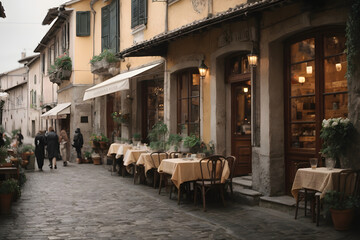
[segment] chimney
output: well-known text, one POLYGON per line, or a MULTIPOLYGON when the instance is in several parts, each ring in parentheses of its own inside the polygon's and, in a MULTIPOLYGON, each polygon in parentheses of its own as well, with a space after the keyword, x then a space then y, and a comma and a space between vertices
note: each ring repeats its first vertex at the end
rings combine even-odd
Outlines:
POLYGON ((21 53, 21 59, 24 59, 26 56, 26 52, 24 51, 22 52, 21 53))

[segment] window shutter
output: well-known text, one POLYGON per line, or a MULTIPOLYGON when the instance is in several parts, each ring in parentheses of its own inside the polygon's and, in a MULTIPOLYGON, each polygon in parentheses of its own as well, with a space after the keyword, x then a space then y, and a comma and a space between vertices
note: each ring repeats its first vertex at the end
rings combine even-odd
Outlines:
POLYGON ((140 0, 131 0, 131 28, 133 28, 139 25, 139 10, 138 1, 140 0))
POLYGON ((110 46, 109 41, 110 43, 109 36, 110 29, 109 8, 110 10, 109 5, 104 7, 103 7, 101 11, 101 24, 102 28, 101 33, 101 37, 102 51, 105 49, 109 49, 110 46))
POLYGON ((90 36, 90 11, 77 11, 76 14, 76 35, 79 36, 90 36))
POLYGON ((109 49, 111 49, 115 51, 116 52, 118 51, 119 39, 119 4, 118 0, 113 0, 109 6, 109 19, 110 23, 109 30, 109 49))
POLYGON ((139 24, 137 25, 145 24, 146 26, 147 22, 147 0, 139 0, 139 24))

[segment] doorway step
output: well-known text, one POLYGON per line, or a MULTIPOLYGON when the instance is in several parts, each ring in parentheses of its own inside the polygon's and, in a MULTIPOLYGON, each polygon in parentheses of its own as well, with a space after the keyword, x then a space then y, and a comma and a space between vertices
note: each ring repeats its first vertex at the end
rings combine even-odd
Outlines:
MULTIPOLYGON (((295 201, 293 197, 285 195, 281 196, 274 196, 272 197, 264 196, 263 197, 261 193, 251 189, 252 187, 252 175, 244 176, 233 178, 234 200, 241 203, 253 206, 257 205, 261 207, 268 208, 276 210, 287 213, 294 216, 295 208, 295 201)), ((303 206, 301 203, 299 208, 303 210, 303 206)))

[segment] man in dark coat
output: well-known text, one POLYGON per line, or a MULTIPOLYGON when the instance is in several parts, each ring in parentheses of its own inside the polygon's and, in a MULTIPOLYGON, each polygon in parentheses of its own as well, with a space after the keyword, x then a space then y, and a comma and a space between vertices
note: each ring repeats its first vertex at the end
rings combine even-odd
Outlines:
POLYGON ((54 168, 57 169, 56 162, 57 159, 59 155, 59 138, 57 134, 55 133, 53 128, 51 127, 49 127, 49 131, 46 138, 47 146, 48 156, 50 163, 50 169, 54 168))
POLYGON ((39 131, 35 137, 35 141, 34 139, 35 145, 35 154, 39 170, 40 171, 42 171, 43 163, 44 163, 45 151, 46 139, 43 131, 39 131))
POLYGON ((75 132, 73 140, 73 146, 76 150, 77 154, 77 158, 82 159, 81 150, 81 149, 83 145, 83 137, 80 131, 80 128, 77 128, 75 131, 75 132))

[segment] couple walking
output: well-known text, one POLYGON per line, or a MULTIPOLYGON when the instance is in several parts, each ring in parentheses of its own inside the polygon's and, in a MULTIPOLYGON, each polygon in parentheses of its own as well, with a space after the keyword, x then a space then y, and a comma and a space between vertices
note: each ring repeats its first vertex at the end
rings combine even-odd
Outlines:
MULTIPOLYGON (((70 148, 69 139, 67 134, 65 130, 61 130, 60 137, 54 131, 53 127, 49 127, 49 131, 45 134, 45 131, 39 131, 35 138, 35 153, 38 165, 39 170, 41 171, 44 163, 45 153, 45 145, 47 145, 48 158, 50 163, 49 166, 51 170, 53 168, 57 169, 56 161, 61 157, 63 161, 63 165, 66 166, 68 163, 70 156, 70 148)), ((79 128, 75 131, 74 142, 75 145, 75 138, 80 139, 79 134, 81 135, 81 139, 82 140, 82 135, 79 128)), ((80 155, 81 155, 81 149, 83 142, 81 140, 80 155)))

